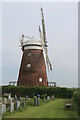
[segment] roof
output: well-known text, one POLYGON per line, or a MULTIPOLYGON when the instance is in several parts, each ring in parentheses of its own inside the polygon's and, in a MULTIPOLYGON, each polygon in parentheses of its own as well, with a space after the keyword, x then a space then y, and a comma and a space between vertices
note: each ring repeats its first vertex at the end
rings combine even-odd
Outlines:
POLYGON ((42 45, 41 41, 40 40, 36 40, 36 39, 32 37, 33 38, 24 38, 23 45, 23 46, 28 45, 42 45))

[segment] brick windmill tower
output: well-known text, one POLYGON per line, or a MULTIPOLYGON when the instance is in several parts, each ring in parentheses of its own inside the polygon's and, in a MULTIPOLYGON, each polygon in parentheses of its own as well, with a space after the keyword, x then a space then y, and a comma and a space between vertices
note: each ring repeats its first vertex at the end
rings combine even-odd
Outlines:
POLYGON ((44 19, 43 10, 41 7, 42 19, 42 29, 43 29, 42 33, 39 25, 40 39, 41 40, 37 40, 32 37, 27 37, 22 34, 20 44, 21 42, 21 48, 23 52, 22 60, 21 63, 19 72, 18 81, 17 85, 20 86, 48 86, 48 80, 47 73, 47 69, 50 70, 52 70, 52 67, 48 56, 47 47, 46 35, 45 28, 44 19))

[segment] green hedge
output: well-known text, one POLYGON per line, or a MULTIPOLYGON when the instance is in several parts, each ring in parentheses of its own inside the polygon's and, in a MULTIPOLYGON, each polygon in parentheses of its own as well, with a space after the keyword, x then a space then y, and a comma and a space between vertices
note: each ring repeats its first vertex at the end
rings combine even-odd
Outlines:
POLYGON ((73 97, 75 102, 78 107, 78 114, 80 119, 80 87, 78 90, 73 93, 73 97))
POLYGON ((78 96, 78 113, 80 119, 80 91, 79 89, 78 96))
POLYGON ((73 95, 73 89, 64 88, 56 87, 30 87, 16 86, 3 86, 2 89, 2 94, 7 93, 11 93, 13 97, 14 96, 16 95, 21 96, 23 97, 27 95, 30 97, 32 97, 33 93, 34 95, 38 94, 42 95, 45 94, 50 95, 48 96, 55 95, 55 97, 60 98, 71 98, 73 95))

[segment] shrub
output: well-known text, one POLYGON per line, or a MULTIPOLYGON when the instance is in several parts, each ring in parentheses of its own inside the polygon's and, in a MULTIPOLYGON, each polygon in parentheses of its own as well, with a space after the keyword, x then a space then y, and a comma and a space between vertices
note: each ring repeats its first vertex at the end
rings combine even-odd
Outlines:
POLYGON ((55 95, 55 97, 60 98, 71 98, 73 95, 73 90, 71 89, 66 88, 54 87, 29 87, 23 86, 25 87, 21 86, 3 86, 2 89, 2 94, 7 93, 11 93, 13 98, 16 94, 18 96, 25 97, 27 94, 30 98, 31 96, 32 98, 33 94, 35 95, 39 94, 42 95, 46 94, 50 96, 55 95))
POLYGON ((75 102, 78 107, 78 114, 80 119, 80 90, 79 88, 77 92, 76 90, 73 94, 73 97, 75 102))
POLYGON ((73 94, 74 100, 77 104, 78 102, 78 91, 75 91, 73 94))

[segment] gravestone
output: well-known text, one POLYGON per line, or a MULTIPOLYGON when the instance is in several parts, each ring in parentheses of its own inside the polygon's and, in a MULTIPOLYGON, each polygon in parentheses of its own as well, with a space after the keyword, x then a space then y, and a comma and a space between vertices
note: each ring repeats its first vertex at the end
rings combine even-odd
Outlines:
POLYGON ((26 95, 26 101, 28 99, 28 95, 26 95))
POLYGON ((55 100, 55 96, 53 94, 51 97, 52 100, 55 100))
POLYGON ((10 97, 9 100, 10 104, 11 103, 13 99, 10 97))
POLYGON ((15 97, 16 102, 18 99, 16 94, 15 97))
POLYGON ((14 110, 14 102, 11 102, 10 105, 10 112, 13 112, 14 110))
POLYGON ((53 94, 53 100, 55 100, 55 96, 53 94))
POLYGON ((47 99, 47 94, 45 94, 45 98, 47 99))
POLYGON ((49 95, 48 97, 47 95, 47 101, 51 100, 50 99, 49 95))
POLYGON ((23 107, 25 107, 25 100, 23 100, 23 107))
POLYGON ((4 104, 7 104, 7 98, 4 98, 4 104))
POLYGON ((22 99, 20 96, 19 99, 20 103, 22 99))
POLYGON ((41 95, 37 94, 37 98, 40 98, 40 96, 41 95))
POLYGON ((40 98, 37 98, 37 105, 40 105, 40 98))
POLYGON ((7 105, 3 104, 1 106, 1 114, 5 113, 6 111, 6 106, 7 105))
POLYGON ((11 97, 11 95, 9 95, 8 98, 9 100, 11 97))
POLYGON ((10 95, 9 93, 8 98, 9 103, 12 101, 11 94, 10 95))
POLYGON ((43 98, 43 102, 45 102, 45 98, 43 98))
POLYGON ((16 101, 18 102, 15 104, 17 104, 16 108, 17 110, 20 109, 20 101, 16 101))
POLYGON ((37 98, 34 98, 34 106, 37 106, 37 98))

